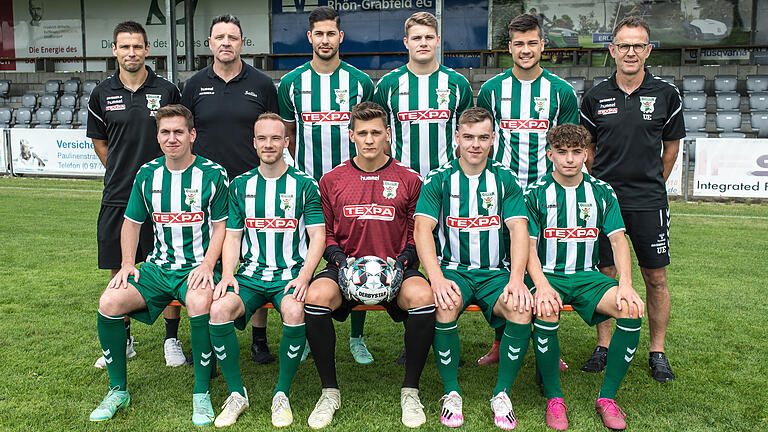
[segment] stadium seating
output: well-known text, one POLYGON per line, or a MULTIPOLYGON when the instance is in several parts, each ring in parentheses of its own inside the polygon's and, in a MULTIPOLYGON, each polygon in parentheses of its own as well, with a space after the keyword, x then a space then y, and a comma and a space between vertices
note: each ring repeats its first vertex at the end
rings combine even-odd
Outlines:
POLYGON ((682 82, 683 92, 686 93, 692 92, 697 93, 704 93, 705 89, 705 77, 702 75, 691 75, 683 77, 682 82))
POLYGON ((714 87, 715 93, 733 92, 737 92, 737 85, 738 81, 736 75, 717 75, 714 79, 714 87))
POLYGON ((740 132, 742 119, 741 117, 741 113, 736 111, 718 111, 716 114, 716 126, 719 133, 719 137, 724 138, 744 138, 746 135, 740 132))
POLYGON ((48 108, 53 109, 56 107, 57 101, 57 95, 53 93, 45 93, 41 98, 40 103, 40 107, 44 107, 48 108))
POLYGON ((17 109, 15 113, 15 122, 14 127, 23 128, 29 128, 32 118, 32 112, 31 108, 27 107, 22 107, 17 109))
POLYGON ((80 86, 80 81, 77 79, 71 79, 64 82, 63 86, 63 90, 64 94, 78 94, 80 86))
POLYGON ((9 80, 0 80, 0 98, 7 98, 10 92, 10 87, 11 81, 9 80))
POLYGON ((97 80, 87 80, 83 82, 82 90, 82 94, 85 95, 90 95, 90 94, 94 88, 98 85, 99 81, 97 80))
POLYGON ((757 132, 757 138, 768 138, 768 111, 764 112, 754 112, 750 114, 750 124, 752 129, 757 132))
POLYGON ((72 128, 73 115, 74 115, 72 108, 60 108, 56 113, 56 120, 58 124, 57 128, 68 129, 72 128))
POLYGON ((592 85, 593 87, 599 83, 609 78, 609 76, 597 76, 593 78, 592 85))
POLYGON ((707 100, 706 94, 702 93, 685 93, 683 96, 683 102, 684 110, 693 111, 701 111, 706 110, 707 100))
POLYGON ((716 93, 716 106, 718 111, 739 111, 740 102, 741 98, 739 94, 734 92, 716 93))
POLYGON ((760 92, 758 93, 753 93, 749 95, 749 105, 750 111, 768 111, 768 92, 760 92))
POLYGON ((36 108, 38 96, 36 93, 27 93, 22 96, 21 102, 21 106, 27 108, 33 109, 36 108))
POLYGON ((78 95, 74 94, 64 93, 66 94, 63 94, 60 100, 60 107, 63 108, 69 108, 73 109, 76 107, 77 101, 77 96, 78 95))
POLYGON ((748 93, 764 92, 768 92, 768 75, 748 75, 746 79, 746 89, 748 93))
POLYGON ((54 93, 58 95, 60 93, 61 87, 61 81, 59 80, 48 80, 45 84, 45 93, 54 93))
POLYGON ((86 107, 83 107, 77 111, 77 117, 78 129, 85 129, 87 125, 88 111, 86 107))
POLYGON ((82 108, 87 108, 89 103, 90 98, 90 94, 83 94, 79 100, 81 109, 82 108))
POLYGON ((36 128, 49 129, 52 127, 51 123, 53 119, 53 113, 51 108, 47 107, 41 107, 36 111, 35 116, 37 123, 36 128))
POLYGON ((707 119, 706 116, 706 112, 702 111, 684 111, 683 113, 687 137, 692 138, 707 137, 708 135, 705 131, 707 119))
POLYGON ((10 125, 12 118, 12 109, 8 107, 1 107, 0 110, 0 128, 8 128, 10 125))
POLYGON ((585 89, 585 78, 583 77, 569 77, 565 79, 572 85, 577 95, 581 95, 584 93, 585 89))

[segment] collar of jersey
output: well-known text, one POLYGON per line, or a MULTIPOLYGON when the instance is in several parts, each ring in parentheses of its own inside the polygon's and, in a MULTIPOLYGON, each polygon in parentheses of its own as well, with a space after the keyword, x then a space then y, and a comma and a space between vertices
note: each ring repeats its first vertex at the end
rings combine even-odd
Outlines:
MULTIPOLYGON (((240 73, 230 80, 229 82, 234 82, 238 81, 247 77, 248 71, 248 65, 241 58, 242 67, 240 73)), ((213 71, 213 63, 207 67, 207 76, 211 79, 218 79, 224 81, 213 71)))
MULTIPOLYGON (((639 87, 633 92, 633 94, 641 89, 648 89, 653 81, 654 77, 647 67, 644 67, 644 71, 645 73, 643 81, 639 87)), ((618 85, 616 79, 616 71, 614 71, 608 81, 613 87, 616 90, 622 91, 618 85)))
MULTIPOLYGON (((144 82, 136 91, 137 92, 146 86, 150 86, 154 81, 156 75, 152 69, 148 65, 144 65, 148 73, 147 77, 144 82)), ((122 82, 119 78, 119 73, 120 69, 118 67, 113 76, 113 81, 111 84, 112 89, 118 90, 119 89, 126 88, 122 82)))
MULTIPOLYGON (((375 171, 372 172, 377 172, 381 171, 385 169, 391 164, 394 159, 390 156, 387 162, 381 167, 375 171)), ((355 163, 352 157, 349 160, 352 167, 359 171, 369 173, 368 171, 365 171, 358 167, 355 163)))

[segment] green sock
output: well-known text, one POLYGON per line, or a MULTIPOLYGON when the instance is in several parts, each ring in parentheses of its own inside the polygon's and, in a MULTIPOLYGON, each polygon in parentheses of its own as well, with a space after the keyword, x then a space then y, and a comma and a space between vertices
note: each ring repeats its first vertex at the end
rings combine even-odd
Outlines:
POLYGON ((97 332, 102 351, 106 361, 106 366, 109 377, 109 383, 110 389, 115 388, 122 391, 127 390, 127 383, 126 350, 127 338, 123 316, 116 317, 106 316, 99 312, 97 314, 97 332))
POLYGON ((458 383, 458 366, 460 355, 461 345, 457 329, 457 321, 445 323, 436 322, 433 345, 438 370, 444 385, 444 395, 454 391, 461 393, 458 383))
POLYGON ((209 329, 209 314, 205 314, 189 318, 191 327, 191 346, 193 358, 194 380, 194 386, 193 393, 197 394, 201 393, 205 393, 209 391, 211 370, 213 366, 212 359, 212 350, 209 329))
POLYGON ((560 348, 559 344, 558 335, 559 322, 548 322, 537 319, 534 321, 533 338, 537 366, 540 372, 544 387, 546 399, 559 398, 563 397, 560 380, 559 365, 560 348))
POLYGON ((500 326, 495 329, 495 336, 494 341, 496 341, 500 342, 503 336, 505 330, 505 326, 500 326))
POLYGON ((240 369, 239 358, 240 351, 239 344, 233 321, 228 322, 216 324, 210 323, 209 328, 211 343, 223 375, 227 384, 230 393, 237 392, 244 396, 244 392, 240 369))
POLYGON ((351 313, 351 325, 350 338, 358 338, 363 336, 364 327, 366 316, 366 311, 354 311, 354 309, 351 313))
POLYGON ((291 326, 284 323, 283 328, 279 351, 279 372, 278 381, 274 391, 273 395, 280 391, 289 396, 290 387, 301 360, 301 355, 303 352, 306 340, 305 323, 291 326))
POLYGON ((496 385, 493 394, 495 395, 504 391, 508 392, 522 364, 529 342, 531 331, 531 327, 530 323, 524 324, 519 324, 507 321, 501 339, 499 350, 499 365, 496 385))
POLYGON ((616 327, 614 332, 608 349, 606 369, 605 375, 602 387, 599 394, 600 398, 614 399, 620 385, 629 367, 630 363, 633 358, 639 343, 640 330, 641 326, 641 319, 635 319, 621 318, 616 320, 616 327))

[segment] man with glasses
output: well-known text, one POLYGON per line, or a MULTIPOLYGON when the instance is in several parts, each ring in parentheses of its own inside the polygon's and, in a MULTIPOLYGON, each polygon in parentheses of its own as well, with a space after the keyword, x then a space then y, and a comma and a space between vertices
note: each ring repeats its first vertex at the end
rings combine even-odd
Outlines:
MULTIPOLYGON (((617 194, 626 231, 632 242, 646 287, 646 298, 650 332, 650 349, 649 364, 653 378, 661 382, 673 380, 674 376, 664 352, 664 342, 670 314, 670 301, 665 268, 670 263, 669 246, 669 211, 665 182, 670 174, 678 153, 680 140, 685 136, 681 95, 673 84, 652 75, 643 65, 651 52, 649 26, 641 17, 629 16, 616 25, 609 50, 617 65, 617 72, 606 80, 594 86, 585 94, 580 107, 581 124, 589 130, 593 139, 586 164, 592 175, 610 184, 617 194)), ((610 335, 611 322, 607 321, 597 325, 598 338, 597 347, 581 370, 597 373, 605 368, 610 335)), ((615 277, 617 272, 608 238, 601 234, 599 245, 599 270, 608 276, 615 277)))

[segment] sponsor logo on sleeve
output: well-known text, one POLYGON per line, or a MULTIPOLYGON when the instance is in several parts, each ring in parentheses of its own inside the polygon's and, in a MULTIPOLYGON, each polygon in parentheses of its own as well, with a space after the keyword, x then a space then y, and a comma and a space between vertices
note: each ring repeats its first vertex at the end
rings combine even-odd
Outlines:
POLYGON ((546 228, 544 231, 544 239, 555 239, 559 241, 574 242, 584 242, 597 240, 599 232, 598 228, 578 227, 572 228, 546 228))
POLYGON ((197 212, 152 212, 153 221, 157 224, 179 226, 195 226, 203 224, 204 220, 204 215, 202 211, 197 212))
POLYGON ((250 229, 254 229, 260 232, 291 232, 296 230, 298 223, 297 219, 289 218, 246 218, 245 222, 245 226, 250 229))
POLYGON ((343 206, 343 213, 345 217, 355 218, 363 220, 377 220, 390 221, 394 220, 396 208, 392 206, 381 206, 383 205, 373 204, 351 205, 343 206))
POLYGON ((446 221, 446 225, 451 228, 459 229, 461 231, 487 231, 501 228, 501 220, 499 215, 490 215, 492 216, 461 217, 447 217, 446 221))

